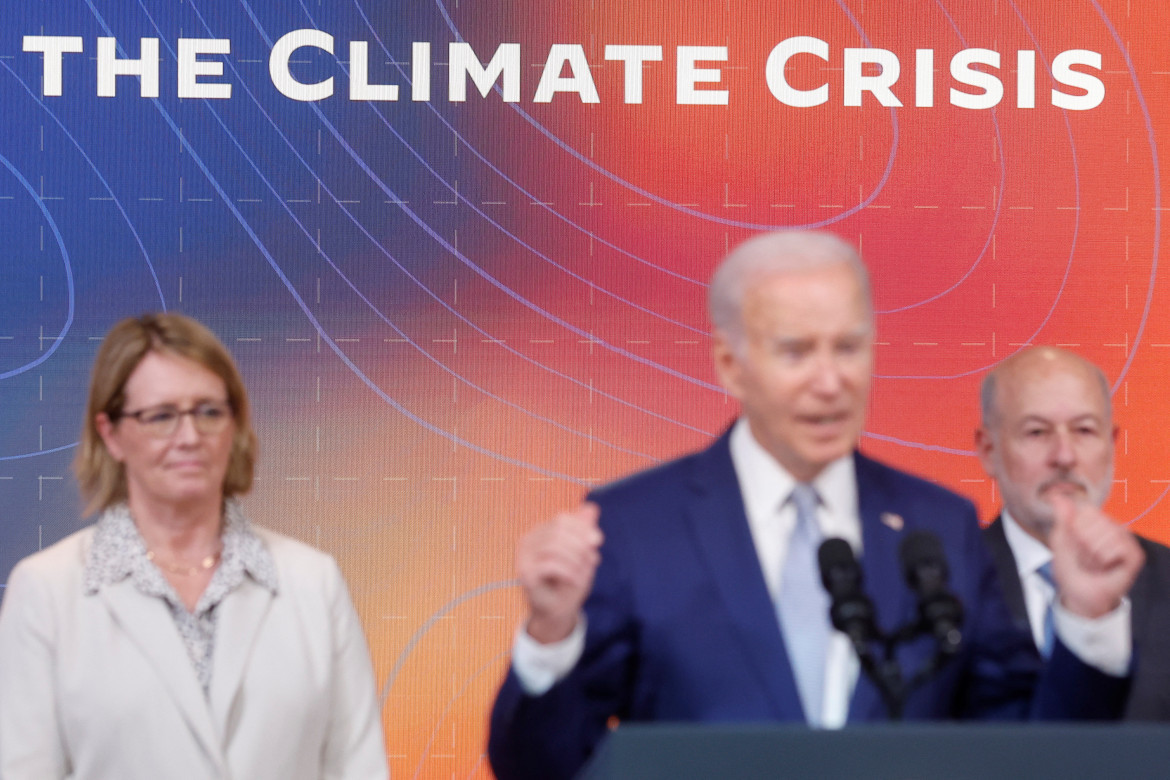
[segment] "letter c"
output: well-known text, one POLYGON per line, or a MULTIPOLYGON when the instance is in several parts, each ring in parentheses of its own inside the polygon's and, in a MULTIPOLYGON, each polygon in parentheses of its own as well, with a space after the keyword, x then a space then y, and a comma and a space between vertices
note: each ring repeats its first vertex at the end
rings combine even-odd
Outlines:
POLYGON ((789 85, 785 77, 784 72, 788 60, 796 54, 812 54, 827 62, 829 58, 829 46, 825 41, 809 36, 796 36, 787 39, 776 45, 769 55, 766 64, 766 78, 768 87, 774 96, 784 104, 795 107, 808 107, 820 105, 827 102, 829 95, 828 85, 824 84, 812 90, 798 90, 789 85))
POLYGON ((293 52, 302 47, 311 46, 325 51, 332 55, 334 51, 334 41, 332 36, 319 30, 301 29, 289 32, 280 38, 274 45, 270 56, 269 69, 273 83, 280 92, 291 99, 305 102, 321 100, 333 95, 333 77, 313 84, 305 84, 296 80, 290 73, 289 62, 293 52))

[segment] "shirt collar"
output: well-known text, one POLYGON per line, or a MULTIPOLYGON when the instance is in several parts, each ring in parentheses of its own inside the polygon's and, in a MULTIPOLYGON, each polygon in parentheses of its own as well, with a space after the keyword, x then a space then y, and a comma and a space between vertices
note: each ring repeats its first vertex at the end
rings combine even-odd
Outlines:
POLYGON ((1052 554, 1048 547, 1026 532, 1005 507, 1001 513, 1001 519, 1007 541, 1015 559, 1018 571, 1022 578, 1036 573, 1039 568, 1052 560, 1052 554))
MULTIPOLYGON (((134 575, 136 584, 150 592, 157 590, 157 578, 145 576, 155 568, 149 565, 145 544, 134 523, 126 503, 119 503, 103 512, 97 522, 83 573, 83 582, 86 594, 94 594, 104 586, 115 584, 134 575)), ((228 574, 238 570, 275 594, 278 588, 278 580, 274 561, 268 548, 252 529, 238 501, 229 498, 225 503, 221 568, 228 574)))
MULTIPOLYGON (((731 433, 729 445, 733 462, 749 517, 758 517, 773 512, 787 500, 796 484, 795 478, 755 439, 745 418, 740 418, 735 424, 731 433)), ((844 517, 857 516, 858 508, 855 463, 851 453, 829 463, 811 482, 821 502, 832 516, 844 517)))

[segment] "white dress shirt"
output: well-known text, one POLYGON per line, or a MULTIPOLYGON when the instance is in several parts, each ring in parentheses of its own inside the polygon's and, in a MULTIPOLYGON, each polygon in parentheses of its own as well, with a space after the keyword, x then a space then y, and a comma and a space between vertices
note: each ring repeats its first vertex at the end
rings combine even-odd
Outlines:
POLYGON ((1052 560, 1052 554, 1048 547, 1026 532, 1005 508, 1001 515, 1005 536, 1015 560, 1031 631, 1037 647, 1043 647, 1045 640, 1044 621, 1049 604, 1053 603, 1053 626, 1055 635, 1084 662, 1106 673, 1118 676, 1126 674, 1130 665, 1132 645, 1129 598, 1124 598, 1116 610, 1098 619, 1087 619, 1068 612, 1056 597, 1055 588, 1037 571, 1052 560))
MULTIPOLYGON (((796 510, 788 499, 796 482, 754 438, 745 419, 738 420, 730 436, 730 450, 754 544, 768 590, 774 604, 778 597, 789 536, 796 523, 796 510)), ((1128 673, 1132 651, 1129 598, 1124 599, 1116 610, 1101 618, 1089 619, 1070 613, 1056 600, 1054 607, 1054 632, 1081 661, 1115 677, 1128 673)), ((571 672, 583 653, 586 629, 585 615, 581 615, 572 634, 560 642, 542 645, 528 635, 523 625, 518 628, 513 646, 512 667, 525 693, 538 697, 571 672)), ((839 537, 848 542, 859 557, 863 549, 854 461, 851 454, 829 464, 812 482, 820 499, 817 518, 824 538, 839 537)), ((1043 644, 1045 611, 1054 589, 1035 571, 1052 557, 1048 549, 1028 534, 1004 511, 1004 528, 1018 565, 1031 627, 1038 647, 1043 644)), ((833 631, 827 651, 821 723, 809 725, 832 729, 844 727, 860 664, 845 634, 833 631)))
MULTIPOLYGON (((730 452, 744 504, 750 530, 769 594, 775 604, 778 598, 789 538, 796 521, 796 510, 788 498, 797 483, 753 437, 745 419, 739 419, 730 435, 730 452)), ((542 645, 528 635, 522 625, 517 632, 513 649, 513 669, 523 689, 530 695, 540 695, 569 673, 580 659, 584 647, 585 621, 583 614, 571 635, 560 642, 542 645)), ((817 517, 824 538, 837 537, 845 539, 859 555, 861 551, 861 531, 853 457, 849 455, 830 463, 812 483, 820 498, 817 517)), ((858 676, 859 662, 844 634, 833 632, 827 648, 822 723, 812 725, 827 728, 841 728, 847 720, 849 702, 858 676)))
MULTIPOLYGON (((749 526, 769 594, 774 604, 778 603, 789 539, 797 521, 795 505, 788 500, 797 482, 755 439, 746 420, 742 419, 735 424, 730 439, 730 452, 742 495, 749 526)), ((863 548, 853 455, 847 455, 829 464, 811 483, 820 499, 816 516, 823 539, 838 537, 848 542, 858 556, 863 548)), ((849 703, 859 670, 859 662, 846 635, 833 631, 827 647, 822 705, 822 722, 809 725, 838 729, 846 724, 849 703)))

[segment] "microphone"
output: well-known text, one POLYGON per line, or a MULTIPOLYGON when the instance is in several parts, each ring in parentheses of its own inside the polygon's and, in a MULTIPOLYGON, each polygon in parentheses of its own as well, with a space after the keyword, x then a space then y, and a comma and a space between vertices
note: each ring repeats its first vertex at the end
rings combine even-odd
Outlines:
POLYGON ((818 551, 818 559, 822 582, 831 599, 830 618, 834 628, 846 634, 862 659, 871 652, 868 644, 879 637, 874 618, 874 605, 862 588, 862 571, 849 544, 841 538, 830 538, 823 542, 818 551))
POLYGON ((900 547, 900 557, 905 578, 910 587, 918 595, 919 609, 919 630, 927 631, 933 635, 937 643, 939 654, 945 657, 953 656, 959 649, 962 638, 961 628, 964 615, 961 603, 947 586, 949 570, 941 543, 935 534, 919 529, 907 535, 900 547))

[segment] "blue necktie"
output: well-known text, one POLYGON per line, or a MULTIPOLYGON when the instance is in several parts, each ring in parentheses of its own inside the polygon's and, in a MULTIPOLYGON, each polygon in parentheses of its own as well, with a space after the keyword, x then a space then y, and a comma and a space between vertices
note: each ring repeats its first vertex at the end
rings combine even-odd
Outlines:
POLYGON ((1054 642, 1053 607, 1053 602, 1056 597, 1055 585, 1052 573, 1052 565, 1050 561, 1037 568, 1037 573, 1047 584, 1053 588, 1053 596, 1048 599, 1044 617, 1043 634, 1043 645, 1038 648, 1043 658, 1048 659, 1051 655, 1054 642))
POLYGON ((829 613, 830 599, 820 580, 817 559, 821 533, 816 517, 818 498, 814 488, 801 482, 794 489, 790 499, 795 506, 797 519, 790 537, 782 575, 778 612, 786 647, 808 725, 821 725, 826 651, 830 634, 829 613))

